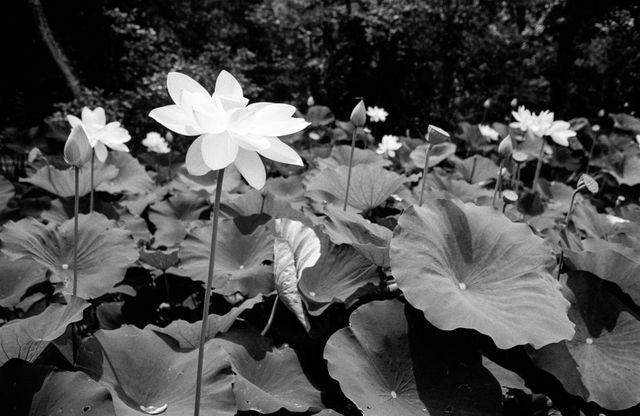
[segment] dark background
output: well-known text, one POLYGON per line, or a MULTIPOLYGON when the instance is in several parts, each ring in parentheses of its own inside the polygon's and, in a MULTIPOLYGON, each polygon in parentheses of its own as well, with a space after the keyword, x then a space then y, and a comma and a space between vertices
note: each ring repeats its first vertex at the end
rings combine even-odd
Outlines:
POLYGON ((64 111, 77 113, 83 105, 106 107, 109 119, 119 119, 135 136, 160 127, 146 116, 151 108, 170 103, 164 87, 168 70, 182 71, 211 88, 220 69, 227 69, 241 81, 249 98, 290 102, 304 109, 308 96, 313 95, 316 104, 329 105, 339 118, 346 119, 357 97, 363 96, 367 104, 385 107, 390 113, 385 129, 395 134, 424 130, 428 122, 450 127, 459 121, 502 121, 509 113, 512 98, 536 110, 550 109, 563 119, 578 116, 594 117, 599 110, 631 113, 640 107, 640 2, 613 0, 517 0, 513 1, 413 0, 235 0, 8 0, 2 13, 3 75, 0 84, 0 130, 15 126, 21 129, 42 125, 43 120, 62 124, 64 111), (43 26, 36 17, 43 17, 64 56, 55 61, 43 40, 43 26), (486 114, 482 104, 488 97, 493 101, 486 114), (70 77, 62 76, 65 59, 70 77))

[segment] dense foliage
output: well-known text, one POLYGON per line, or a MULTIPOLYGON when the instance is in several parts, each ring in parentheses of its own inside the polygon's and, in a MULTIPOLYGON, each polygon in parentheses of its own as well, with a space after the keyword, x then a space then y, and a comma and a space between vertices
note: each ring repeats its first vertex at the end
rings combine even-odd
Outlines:
MULTIPOLYGON (((625 114, 611 114, 614 129, 594 127, 584 118, 571 120, 571 130, 546 130, 553 142, 497 122, 491 127, 461 123, 456 135, 430 128, 430 147, 419 137, 373 136, 370 131, 336 119, 328 107, 311 106, 306 109, 307 130, 281 138, 305 157, 305 167, 269 161, 267 183, 261 191, 249 188, 232 164, 225 170, 213 281, 214 294, 206 330, 202 407, 204 414, 441 415, 636 414, 640 400, 640 312, 639 249, 640 120, 625 114), (350 147, 342 143, 356 137, 352 174, 348 175, 350 147), (426 178, 423 204, 421 172, 427 160, 431 169, 426 178), (533 188, 531 183, 541 154, 542 175, 533 188), (345 204, 347 175, 352 189, 345 204)), ((0 246, 0 399, 7 414, 183 415, 192 413, 202 304, 211 244, 211 212, 217 172, 195 177, 185 170, 183 158, 158 135, 148 135, 138 156, 111 150, 105 161, 94 160, 95 211, 88 210, 90 163, 79 161, 77 192, 72 169, 64 169, 59 155, 32 151, 25 165, 0 181, 0 246), (73 282, 74 256, 73 198, 81 196, 78 222, 77 291, 73 282)), ((381 111, 369 109, 369 126, 382 130, 381 111)), ((64 157, 68 164, 83 149, 66 144, 64 157)), ((520 109, 516 120, 536 128, 530 113, 520 109)), ((82 123, 99 113, 84 110, 82 123)), ((68 139, 76 141, 76 126, 68 139)))

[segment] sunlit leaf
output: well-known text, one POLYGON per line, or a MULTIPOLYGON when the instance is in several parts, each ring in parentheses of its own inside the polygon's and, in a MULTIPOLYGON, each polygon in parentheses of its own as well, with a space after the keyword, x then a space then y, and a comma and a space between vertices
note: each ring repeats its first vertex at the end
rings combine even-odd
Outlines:
POLYGON ((117 167, 118 172, 116 177, 103 181, 96 186, 96 190, 107 192, 113 194, 123 193, 142 194, 150 191, 153 187, 153 182, 147 173, 144 167, 140 164, 136 158, 125 152, 110 152, 107 160, 104 166, 106 167, 99 166, 98 170, 107 168, 109 166, 117 167))
MULTIPOLYGON (((37 170, 34 174, 27 178, 21 178, 20 181, 30 183, 60 197, 70 197, 75 195, 75 177, 74 168, 70 168, 65 170, 60 170, 49 165, 45 165, 37 170)), ((118 169, 112 165, 103 165, 102 169, 96 169, 94 173, 94 185, 97 186, 103 182, 113 180, 118 174, 118 169)), ((86 164, 80 169, 79 176, 79 192, 80 196, 86 195, 91 191, 90 172, 90 164, 86 164)))
POLYGON ((418 207, 414 206, 405 211, 400 218, 391 243, 391 265, 393 274, 408 302, 423 312, 427 319, 440 329, 470 328, 490 336, 500 349, 528 343, 538 347, 573 337, 573 327, 566 314, 569 305, 560 292, 559 286, 550 273, 555 263, 550 247, 524 224, 516 224, 494 209, 450 200, 436 200, 428 206, 418 207))
MULTIPOLYGON (((456 148, 455 144, 448 142, 442 142, 444 143, 434 144, 429 152, 429 167, 434 167, 446 159, 455 154, 456 148)), ((411 152, 410 157, 415 166, 420 169, 424 168, 426 157, 426 152, 429 145, 425 143, 417 147, 411 152)))
MULTIPOLYGON (((316 163, 317 163, 319 169, 323 170, 328 168, 335 169, 341 166, 348 166, 349 164, 351 150, 351 146, 343 145, 333 147, 330 157, 317 159, 316 163)), ((391 162, 380 155, 371 150, 354 148, 353 166, 362 165, 368 165, 380 167, 388 166, 391 162)))
MULTIPOLYGON (((138 252, 129 232, 116 227, 114 222, 95 212, 91 214, 79 216, 78 245, 78 296, 85 298, 94 298, 113 291, 131 291, 127 286, 113 287, 122 280, 128 267, 138 259, 138 252)), ((3 252, 13 258, 29 257, 46 267, 51 273, 50 280, 54 282, 62 282, 64 293, 71 293, 73 285, 73 274, 74 220, 70 219, 61 224, 53 224, 45 225, 31 218, 6 223, 0 235, 3 245, 3 252)))

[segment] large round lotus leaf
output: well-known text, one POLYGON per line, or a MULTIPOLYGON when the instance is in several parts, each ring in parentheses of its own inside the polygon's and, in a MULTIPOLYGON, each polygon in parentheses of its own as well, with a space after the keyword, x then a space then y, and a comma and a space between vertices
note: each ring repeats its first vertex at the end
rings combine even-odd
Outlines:
MULTIPOLYGON (((323 170, 327 168, 335 169, 341 166, 348 166, 349 164, 351 150, 351 146, 343 145, 333 147, 329 157, 325 158, 321 158, 317 160, 318 169, 323 170)), ((390 165, 392 163, 380 155, 371 150, 354 148, 353 166, 362 165, 360 164, 382 167, 390 165)))
POLYGON ((335 119, 334 115, 329 107, 317 105, 312 105, 308 110, 304 118, 308 122, 313 126, 325 126, 333 122, 335 119))
POLYGON ((479 351, 471 344, 465 334, 440 331, 424 321, 421 313, 409 307, 407 311, 401 302, 394 300, 371 302, 360 307, 351 315, 349 327, 340 330, 331 336, 325 347, 324 356, 328 363, 329 374, 339 382, 342 390, 366 416, 391 415, 403 416, 412 415, 465 415, 486 416, 499 414, 502 395, 499 386, 493 377, 481 364, 479 351))
POLYGON ((463 160, 456 161, 455 164, 456 168, 466 182, 471 183, 477 183, 492 180, 496 178, 499 168, 493 160, 479 155, 474 155, 463 160))
POLYGON ((622 166, 622 170, 618 171, 614 169, 609 169, 608 172, 617 180, 620 185, 625 185, 632 186, 640 184, 640 155, 636 154, 631 154, 633 155, 628 155, 624 158, 624 162, 622 166))
POLYGON ((596 243, 597 246, 592 245, 590 239, 584 241, 586 246, 584 251, 564 250, 564 256, 568 266, 575 270, 586 271, 591 273, 603 279, 614 283, 620 287, 636 304, 640 306, 640 260, 637 255, 623 245, 606 242, 596 243))
MULTIPOLYGON (((353 167, 350 185, 348 206, 359 212, 368 211, 380 205, 390 196, 401 188, 410 178, 395 173, 374 165, 361 164, 353 167)), ((342 207, 344 202, 348 173, 348 166, 340 166, 335 169, 324 169, 312 176, 307 184, 308 195, 318 201, 325 201, 342 207)))
POLYGON ((448 330, 459 328, 474 329, 491 337, 500 349, 529 343, 538 348, 573 336, 573 326, 567 317, 568 301, 562 296, 558 284, 549 272, 555 261, 550 249, 542 239, 534 235, 526 224, 514 224, 499 212, 489 207, 481 207, 450 200, 434 200, 430 206, 412 207, 405 211, 400 218, 391 243, 391 267, 398 284, 408 301, 416 308, 423 311, 426 318, 438 328, 448 330))
POLYGON ((300 222, 287 219, 276 219, 275 223, 274 238, 274 268, 275 284, 279 299, 298 319, 308 332, 310 324, 304 309, 302 298, 298 289, 298 282, 304 270, 315 265, 321 254, 321 243, 314 231, 300 222))
POLYGON ((147 173, 144 167, 140 164, 136 158, 125 152, 110 152, 107 160, 104 165, 99 164, 98 169, 103 169, 104 167, 113 166, 118 169, 118 174, 113 178, 102 182, 96 186, 96 190, 107 192, 113 194, 123 193, 142 194, 150 191, 153 187, 153 182, 147 173))
POLYGON ((186 235, 186 228, 188 223, 198 219, 203 211, 207 209, 208 205, 205 200, 193 191, 177 193, 166 200, 156 202, 151 205, 149 213, 149 219, 156 227, 156 231, 154 235, 155 242, 155 246, 165 246, 170 247, 182 241, 186 235))
POLYGON ((620 231, 625 226, 624 222, 621 222, 611 215, 602 214, 598 213, 595 207, 587 201, 583 200, 575 204, 571 217, 571 220, 578 229, 586 233, 587 237, 605 238, 620 231))
MULTIPOLYGON (((167 326, 162 328, 154 325, 148 325, 145 329, 171 337, 178 345, 180 349, 189 350, 198 348, 202 326, 202 320, 192 323, 182 320, 175 320, 167 326)), ((258 296, 248 299, 232 309, 224 315, 210 314, 208 320, 208 329, 205 335, 206 340, 212 339, 218 334, 227 332, 231 327, 239 316, 245 311, 252 308, 257 304, 263 301, 262 294, 258 296)))
POLYGON ((425 406, 420 399, 413 371, 413 364, 410 354, 407 332, 407 325, 402 304, 396 301, 376 301, 359 307, 350 317, 350 326, 333 334, 326 344, 324 356, 328 363, 329 374, 340 383, 341 388, 347 397, 353 401, 366 416, 409 415, 430 415, 425 406))
POLYGON ((46 281, 46 269, 41 265, 30 259, 25 258, 12 261, 6 258, 0 258, 0 307, 11 308, 18 304, 28 288, 38 283, 46 281))
POLYGON ((63 334, 69 324, 81 320, 85 309, 90 305, 78 297, 70 297, 67 304, 50 304, 41 314, 22 319, 12 320, 0 328, 0 366, 12 358, 19 358, 31 362, 37 358, 47 345, 63 334))
MULTIPOLYGON (((269 234, 264 226, 259 226, 251 235, 243 235, 232 220, 220 221, 218 231, 213 282, 213 287, 218 293, 229 295, 239 292, 246 297, 269 293, 274 289, 273 272, 273 237, 269 234)), ((207 282, 212 229, 211 224, 194 227, 181 244, 179 255, 181 262, 181 268, 194 280, 207 282)))
POLYGON ((362 256, 352 247, 345 245, 333 245, 325 235, 321 240, 321 256, 313 267, 306 268, 303 272, 298 283, 298 288, 307 307, 307 311, 312 315, 319 315, 333 303, 339 303, 349 305, 356 301, 359 296, 375 289, 374 285, 380 282, 380 276, 378 272, 378 267, 362 256))
POLYGON ((9 202, 14 195, 15 191, 14 187, 11 182, 4 177, 5 176, 0 175, 0 212, 2 212, 7 206, 9 202))
POLYGON ((533 354, 534 362, 540 367, 557 377, 568 392, 594 402, 605 408, 612 410, 627 409, 640 403, 640 320, 620 300, 617 294, 615 285, 600 279, 590 273, 580 271, 568 273, 567 284, 573 294, 570 316, 576 326, 575 336, 569 341, 548 346, 533 354))
MULTIPOLYGON (((115 223, 101 214, 95 213, 79 216, 78 245, 78 288, 77 295, 85 299, 98 297, 109 292, 127 290, 129 287, 113 287, 123 279, 126 271, 138 258, 138 252, 129 232, 115 227, 115 223)), ((48 268, 52 274, 50 279, 55 282, 62 282, 64 286, 63 291, 70 294, 73 288, 74 232, 74 220, 70 219, 61 224, 53 224, 45 225, 31 218, 6 223, 0 235, 3 245, 3 252, 13 258, 29 257, 48 268)))
POLYGON ((293 412, 317 411, 324 407, 320 397, 320 391, 313 387, 306 377, 294 350, 288 347, 284 347, 267 352, 259 359, 254 359, 244 347, 235 343, 224 341, 218 341, 229 354, 232 367, 236 375, 233 388, 239 411, 256 411, 262 414, 271 414, 283 408, 293 412))
POLYGON ((334 244, 346 244, 352 246, 363 256, 378 266, 385 267, 389 267, 389 247, 392 234, 392 231, 385 227, 380 226, 365 219, 360 215, 352 212, 346 212, 341 209, 331 206, 326 206, 325 211, 327 216, 326 220, 322 222, 325 232, 334 244))
POLYGON ((304 195, 305 190, 300 176, 295 175, 287 178, 280 177, 276 178, 269 178, 264 186, 263 190, 273 196, 277 200, 283 200, 290 204, 291 207, 296 210, 300 210, 306 203, 304 195))
MULTIPOLYGON (((94 334, 100 348, 92 347, 91 342, 85 343, 79 354, 77 365, 87 371, 97 381, 108 388, 113 398, 117 416, 126 415, 162 414, 168 416, 182 416, 192 414, 195 401, 197 358, 198 351, 181 352, 175 351, 157 335, 153 331, 139 329, 132 326, 124 326, 119 329, 110 331, 99 330, 94 334), (158 409, 165 409, 162 413, 158 409)), ((225 350, 211 340, 205 345, 204 358, 201 415, 234 415, 237 409, 232 387, 234 377, 231 371, 228 355, 225 350)))
POLYGON ((115 416, 115 412, 110 394, 107 388, 95 382, 83 372, 52 372, 45 380, 40 390, 34 395, 28 416, 44 416, 59 415, 78 416, 82 415, 91 416, 115 416))
MULTIPOLYGON (((49 165, 45 165, 37 170, 34 174, 27 178, 21 179, 19 181, 30 183, 60 197, 71 197, 75 195, 75 177, 74 168, 70 168, 65 170, 60 170, 49 165)), ((112 165, 100 165, 102 166, 94 171, 94 185, 97 186, 106 181, 113 180, 118 174, 118 169, 112 165)), ((89 193, 91 189, 90 174, 90 164, 88 163, 81 168, 79 174, 79 195, 83 196, 89 193)))

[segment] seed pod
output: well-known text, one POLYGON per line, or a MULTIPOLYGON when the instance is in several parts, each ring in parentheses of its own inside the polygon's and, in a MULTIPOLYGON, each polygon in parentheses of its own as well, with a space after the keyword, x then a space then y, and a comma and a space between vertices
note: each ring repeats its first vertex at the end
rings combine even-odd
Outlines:
POLYGON ((513 146, 512 141, 510 136, 508 135, 501 141, 499 145, 498 150, 499 155, 503 158, 507 158, 512 155, 513 150, 513 146))
POLYGON ((514 151, 511 156, 514 161, 518 163, 522 163, 526 161, 528 159, 528 155, 525 153, 521 151, 514 151))
POLYGON ((363 101, 361 99, 351 112, 350 120, 355 127, 364 127, 366 120, 366 109, 363 101))
POLYGON ((450 136, 447 132, 440 128, 433 125, 429 125, 427 134, 426 139, 430 144, 434 145, 450 141, 450 136))
POLYGON ((513 204, 517 202, 518 200, 518 196, 516 192, 512 190, 505 190, 503 193, 503 202, 506 204, 513 204))
POLYGON ((69 165, 80 168, 91 159, 92 149, 88 138, 83 126, 79 125, 73 127, 64 148, 64 159, 69 165))
POLYGON ((599 190, 599 186, 597 182, 590 175, 586 174, 582 174, 578 181, 577 188, 579 190, 585 188, 590 192, 595 195, 599 190))

